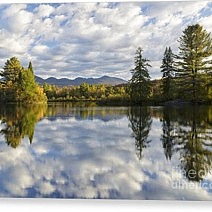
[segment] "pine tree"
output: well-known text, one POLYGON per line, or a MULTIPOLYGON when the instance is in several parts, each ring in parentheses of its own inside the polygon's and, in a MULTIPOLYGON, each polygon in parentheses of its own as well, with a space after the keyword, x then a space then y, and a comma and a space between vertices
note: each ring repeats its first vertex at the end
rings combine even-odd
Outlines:
POLYGON ((171 90, 171 86, 172 80, 174 76, 174 70, 175 72, 174 63, 174 56, 170 47, 166 47, 164 54, 164 56, 162 60, 162 65, 160 66, 162 74, 162 86, 163 96, 167 99, 169 99, 171 96, 172 95, 171 90))
POLYGON ((184 31, 182 35, 179 39, 180 46, 179 49, 179 55, 176 57, 180 60, 177 62, 178 66, 178 70, 176 74, 179 83, 178 86, 180 94, 184 93, 184 97, 195 102, 199 99, 204 95, 210 91, 210 85, 212 78, 212 62, 211 58, 212 52, 212 40, 210 34, 205 30, 198 24, 188 26, 184 31))
POLYGON ((33 65, 32 67, 32 62, 30 61, 28 66, 28 70, 30 70, 34 76, 33 65))
POLYGON ((6 61, 5 66, 4 65, 3 70, 0 74, 3 78, 3 83, 10 84, 11 84, 13 87, 15 83, 18 84, 20 75, 24 68, 22 66, 20 62, 17 57, 14 57, 10 58, 10 59, 6 61))
POLYGON ((20 62, 16 57, 13 57, 5 63, 4 70, 0 73, 3 78, 4 91, 3 92, 4 95, 1 95, 1 97, 0 101, 12 102, 31 103, 36 103, 40 102, 45 103, 47 100, 46 96, 43 92, 43 89, 39 87, 39 86, 35 81, 32 64, 30 61, 28 68, 26 69, 22 66, 20 62))
POLYGON ((150 78, 148 70, 148 67, 152 67, 151 66, 148 62, 150 61, 144 58, 143 59, 142 52, 143 50, 139 47, 136 52, 134 61, 135 65, 135 68, 131 70, 132 76, 132 77, 130 80, 130 90, 131 100, 135 102, 141 102, 147 100, 150 95, 150 78))

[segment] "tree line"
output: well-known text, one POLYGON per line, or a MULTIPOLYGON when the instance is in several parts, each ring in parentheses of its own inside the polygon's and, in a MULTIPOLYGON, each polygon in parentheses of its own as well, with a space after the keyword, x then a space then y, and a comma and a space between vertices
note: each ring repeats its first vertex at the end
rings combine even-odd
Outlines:
POLYGON ((132 101, 136 103, 141 103, 148 100, 155 99, 163 101, 178 99, 194 102, 208 101, 211 102, 212 98, 212 43, 211 36, 203 27, 198 24, 187 26, 178 40, 179 44, 179 54, 173 54, 171 47, 166 47, 163 57, 161 67, 162 79, 160 80, 157 93, 151 93, 151 82, 148 68, 151 67, 149 60, 143 57, 142 52, 142 48, 138 48, 135 55, 135 67, 131 70, 132 76, 130 83, 130 96, 132 101))
POLYGON ((179 50, 178 54, 173 54, 171 47, 166 47, 163 56, 162 62, 160 67, 162 78, 158 80, 151 80, 149 73, 149 68, 151 67, 150 60, 143 57, 143 49, 140 47, 137 48, 134 59, 134 68, 130 71, 132 75, 127 84, 114 86, 108 85, 90 85, 84 82, 79 86, 66 86, 61 88, 54 85, 44 84, 41 88, 35 81, 31 61, 27 69, 23 68, 18 59, 14 57, 7 61, 0 75, 3 79, 0 83, 0 101, 7 102, 23 102, 27 103, 53 101, 95 101, 100 104, 128 104, 132 105, 151 104, 156 104, 174 100, 187 101, 194 103, 211 103, 212 99, 212 45, 211 34, 206 31, 200 24, 189 25, 182 33, 179 39, 179 50))
POLYGON ((43 87, 49 101, 51 102, 60 101, 58 102, 65 101, 87 101, 104 102, 111 101, 115 103, 116 102, 121 102, 123 103, 129 101, 128 88, 128 86, 124 85, 119 85, 115 86, 100 84, 92 84, 82 83, 81 85, 77 86, 68 86, 60 87, 53 85, 51 85, 44 83, 43 87))

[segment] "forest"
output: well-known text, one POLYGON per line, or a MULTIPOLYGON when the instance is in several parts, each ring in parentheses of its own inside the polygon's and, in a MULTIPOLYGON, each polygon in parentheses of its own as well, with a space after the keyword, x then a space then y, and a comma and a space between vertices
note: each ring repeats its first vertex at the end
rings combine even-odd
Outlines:
POLYGON ((168 103, 177 103, 208 104, 212 104, 212 45, 211 34, 206 31, 200 24, 194 24, 186 27, 179 38, 178 54, 174 54, 170 46, 165 47, 160 69, 162 78, 157 80, 151 80, 149 72, 151 65, 151 61, 143 56, 143 49, 139 46, 135 52, 134 61, 134 68, 130 71, 132 76, 128 83, 114 86, 108 85, 91 85, 83 82, 80 86, 72 86, 58 87, 54 85, 50 85, 45 83, 42 86, 35 82, 35 77, 31 61, 28 68, 24 68, 15 56, 6 61, 5 65, 0 73, 1 78, 0 85, 0 102, 10 102, 31 104, 38 103, 42 103, 60 101, 93 101, 98 104, 111 105, 154 105, 168 103))

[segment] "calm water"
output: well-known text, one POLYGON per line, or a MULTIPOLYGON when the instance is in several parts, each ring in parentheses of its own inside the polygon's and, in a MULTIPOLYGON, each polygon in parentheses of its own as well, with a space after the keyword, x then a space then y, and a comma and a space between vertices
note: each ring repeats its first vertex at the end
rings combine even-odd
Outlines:
POLYGON ((212 107, 138 107, 101 107, 65 104, 58 105, 40 106, 29 108, 10 106, 0 108, 0 197, 43 197, 66 198, 102 198, 125 199, 155 199, 212 200, 212 107))

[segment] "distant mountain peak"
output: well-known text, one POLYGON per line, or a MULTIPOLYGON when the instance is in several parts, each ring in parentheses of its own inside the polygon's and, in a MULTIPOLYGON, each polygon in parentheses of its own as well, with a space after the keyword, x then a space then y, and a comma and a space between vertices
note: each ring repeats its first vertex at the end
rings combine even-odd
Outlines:
POLYGON ((62 78, 59 79, 54 77, 50 77, 46 79, 40 78, 42 77, 35 76, 35 81, 41 85, 42 85, 45 83, 54 85, 62 87, 63 86, 75 86, 79 85, 83 83, 92 84, 99 84, 112 85, 125 84, 128 82, 120 78, 116 77, 112 77, 104 75, 104 76, 97 78, 88 78, 78 77, 74 79, 62 78))

